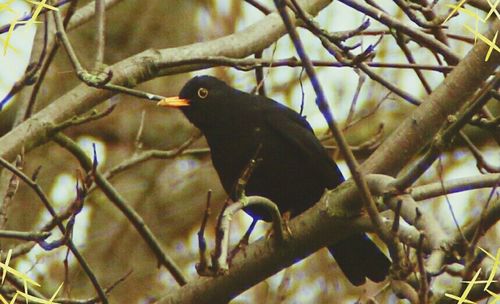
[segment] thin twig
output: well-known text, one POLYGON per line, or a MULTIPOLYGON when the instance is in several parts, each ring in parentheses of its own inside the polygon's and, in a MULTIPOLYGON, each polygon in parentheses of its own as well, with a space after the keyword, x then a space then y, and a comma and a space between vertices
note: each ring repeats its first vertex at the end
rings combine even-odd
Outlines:
MULTIPOLYGON (((421 104, 421 101, 417 98, 399 88, 372 71, 364 62, 373 57, 372 52, 376 45, 381 41, 382 37, 380 38, 378 42, 366 49, 362 54, 355 56, 349 51, 353 48, 346 47, 342 45, 342 39, 338 37, 332 37, 331 35, 325 34, 325 31, 318 27, 301 7, 294 1, 295 6, 294 8, 301 19, 307 23, 308 29, 315 33, 322 43, 326 50, 332 54, 338 61, 349 66, 355 66, 360 69, 372 79, 378 82, 382 85, 411 103, 416 105, 421 104)), ((363 30, 364 26, 360 26, 359 31, 363 30)))
POLYGON ((265 15, 267 15, 271 13, 272 12, 271 9, 267 8, 266 6, 255 0, 246 0, 244 1, 248 3, 260 11, 265 15))
POLYGON ((229 257, 233 258, 229 253, 229 243, 230 225, 235 213, 244 208, 252 206, 258 206, 267 210, 271 217, 273 225, 273 230, 277 237, 278 241, 283 241, 285 237, 283 226, 283 221, 279 209, 275 203, 265 197, 257 196, 246 197, 245 192, 245 188, 260 160, 259 158, 262 145, 259 145, 256 149, 253 156, 244 169, 237 181, 232 192, 237 201, 230 205, 226 203, 221 213, 218 218, 216 229, 216 240, 215 249, 212 258, 212 264, 208 275, 213 276, 217 276, 226 272, 229 268, 229 257))
MULTIPOLYGON (((97 297, 93 297, 93 298, 82 300, 68 299, 62 298, 58 298, 54 300, 55 303, 68 304, 92 304, 99 303, 99 298, 97 297)), ((123 282, 132 274, 133 270, 131 270, 119 278, 108 287, 105 288, 106 295, 112 292, 115 287, 116 287, 123 282)))
MULTIPOLYGON (((394 34, 396 42, 400 48, 410 64, 416 64, 416 62, 414 58, 412 53, 406 44, 405 37, 404 35, 399 32, 398 32, 394 34)), ((428 95, 429 94, 433 91, 420 69, 414 69, 415 74, 416 74, 423 86, 428 95)), ((400 1, 405 1, 403 0, 397 0, 400 1)))
MULTIPOLYGON (((95 6, 94 2, 90 2, 80 8, 75 12, 74 17, 68 25, 68 30, 72 30, 78 27, 87 22, 96 15, 95 6)), ((105 6, 106 10, 107 10, 124 0, 105 0, 105 6)))
POLYGON ((158 101, 165 98, 165 97, 137 90, 114 84, 109 83, 113 76, 112 70, 99 69, 92 73, 83 68, 83 66, 80 62, 72 45, 66 33, 65 27, 59 11, 53 11, 52 14, 53 14, 57 30, 56 35, 64 47, 72 65, 78 78, 86 84, 93 87, 105 89, 115 92, 122 93, 150 100, 158 101))
MULTIPOLYGON (((421 6, 421 7, 425 8, 427 8, 421 11, 425 19, 435 24, 436 20, 440 21, 440 18, 436 16, 436 15, 433 10, 433 7, 429 6, 427 0, 417 0, 421 6)), ((429 29, 429 30, 434 36, 437 40, 441 41, 444 45, 449 45, 449 43, 446 35, 442 28, 438 27, 434 27, 429 29)))
MULTIPOLYGON (((393 278, 402 278, 406 276, 407 269, 406 265, 403 264, 406 259, 404 259, 404 255, 402 246, 393 246, 389 248, 391 250, 390 253, 392 260, 392 268, 393 278)), ((397 244, 401 243, 399 235, 399 231, 401 226, 400 223, 400 219, 402 203, 402 200, 398 200, 396 208, 394 211, 394 219, 391 228, 390 232, 391 244, 397 244)))
MULTIPOLYGON (((265 89, 261 89, 262 86, 264 86, 264 82, 266 78, 269 74, 270 73, 270 69, 269 69, 265 75, 264 76, 263 70, 264 72, 263 67, 265 66, 256 66, 255 69, 256 70, 257 82, 256 86, 252 91, 252 93, 263 91, 265 96, 265 89), (260 76, 259 77, 257 72, 260 68, 262 71, 262 75, 260 76)), ((273 62, 274 58, 277 48, 277 43, 274 43, 273 49, 271 55, 270 64, 267 68, 271 68, 273 67, 273 62)), ((261 58, 257 58, 257 56, 256 55, 256 60, 261 60, 261 58)), ((261 95, 263 94, 258 93, 261 95)))
POLYGON ((303 85, 303 81, 302 76, 305 70, 302 68, 299 74, 299 83, 301 91, 301 98, 300 109, 299 113, 302 117, 305 104, 305 94, 303 85))
POLYGON ((438 167, 437 165, 438 178, 442 188, 442 191, 444 194, 445 199, 446 203, 451 215, 456 228, 459 234, 462 235, 465 242, 467 241, 461 229, 451 203, 448 196, 447 191, 446 191, 443 179, 443 172, 444 170, 441 156, 438 156, 438 167))
POLYGON ((125 160, 109 170, 103 174, 105 178, 109 179, 122 172, 132 167, 142 163, 150 159, 167 159, 174 158, 180 155, 198 154, 201 153, 205 154, 210 152, 209 149, 195 149, 187 150, 187 148, 193 144, 197 139, 201 137, 201 133, 197 133, 191 137, 179 146, 173 149, 169 150, 152 150, 144 151, 125 160))
POLYGON ((99 113, 98 111, 94 109, 88 115, 80 117, 76 116, 55 126, 52 130, 52 132, 58 132, 66 129, 70 127, 75 126, 81 125, 92 121, 98 120, 111 114, 114 109, 115 109, 116 105, 112 105, 105 110, 99 113))
MULTIPOLYGON (((264 96, 266 95, 266 93, 264 81, 264 73, 262 65, 261 67, 257 67, 255 70, 256 84, 257 91, 259 95, 264 96)), ((254 57, 257 59, 261 59, 262 57, 262 51, 258 52, 257 52, 254 57)))
MULTIPOLYGON (((391 35, 394 33, 390 30, 384 30, 382 29, 378 30, 374 29, 376 30, 367 30, 356 34, 356 36, 372 36, 387 35, 391 35)), ((467 37, 462 35, 452 34, 454 33, 445 33, 445 37, 470 44, 474 44, 474 38, 467 37)), ((432 30, 425 29, 421 30, 426 33, 432 33, 432 30)), ((440 40, 440 41, 444 43, 444 42, 440 40)))
POLYGON ((135 140, 134 144, 135 148, 135 153, 133 154, 136 154, 141 150, 143 145, 141 139, 144 128, 144 124, 145 120, 146 112, 144 109, 141 114, 141 118, 139 126, 135 140))
MULTIPOLYGON (((46 47, 48 49, 47 54, 44 59, 41 65, 40 72, 33 87, 23 118, 23 120, 27 120, 31 116, 34 111, 37 97, 40 90, 43 82, 48 71, 59 48, 59 44, 52 42, 52 44, 46 47)), ((66 28, 77 7, 78 0, 72 0, 63 21, 63 28, 66 28)), ((46 18, 48 17, 46 14, 46 18)))
MULTIPOLYGON (((477 243, 478 243, 485 232, 483 225, 485 221, 491 202, 499 184, 500 184, 500 175, 499 175, 494 186, 492 188, 490 192, 486 202, 482 210, 478 221, 477 222, 477 226, 475 230, 475 232, 470 243, 472 247, 476 247, 477 243)), ((463 233, 460 235, 463 236, 463 233)))
MULTIPOLYGON (((48 37, 49 27, 48 16, 44 14, 44 36, 42 50, 37 60, 32 62, 27 66, 24 74, 22 78, 14 83, 10 90, 7 94, 0 102, 0 111, 7 102, 26 86, 34 84, 36 81, 36 75, 40 69, 45 58, 48 45, 48 37)), ((33 58, 30 60, 34 60, 33 58)))
POLYGON ((490 119, 486 118, 474 117, 473 118, 470 122, 471 125, 474 125, 488 130, 494 132, 498 131, 500 127, 500 116, 498 116, 490 119))
POLYGON ((353 126, 359 123, 375 114, 385 101, 388 100, 392 93, 391 91, 388 91, 386 95, 385 94, 378 103, 370 110, 367 113, 360 117, 355 119, 343 128, 344 133, 346 131, 353 126))
MULTIPOLYGON (((488 108, 488 106, 484 106, 481 110, 481 115, 484 115, 485 118, 491 120, 495 119, 494 118, 493 114, 491 112, 488 108)), ((490 133, 497 144, 498 145, 500 146, 500 132, 494 132, 494 131, 490 133)), ((492 94, 494 90, 493 90, 489 92, 492 94)), ((497 100, 499 100, 498 98, 497 100)))
POLYGON ((0 230, 0 238, 16 239, 20 240, 31 241, 39 242, 37 241, 43 240, 49 237, 52 234, 49 232, 40 231, 26 232, 19 231, 5 230, 0 230))
POLYGON ((103 67, 105 51, 106 35, 105 31, 106 29, 106 22, 105 5, 104 0, 95 0, 96 22, 97 26, 96 27, 96 35, 97 47, 95 63, 94 70, 101 70, 103 67))
POLYGON ((209 256, 207 252, 207 246, 205 236, 205 231, 208 220, 211 212, 210 208, 210 204, 211 200, 212 190, 207 191, 206 207, 200 228, 197 234, 198 238, 199 256, 200 260, 198 264, 195 265, 198 274, 201 276, 207 275, 209 267, 210 267, 209 262, 209 256))
POLYGON ((448 64, 453 65, 457 64, 460 59, 450 48, 441 42, 434 39, 424 34, 419 30, 409 26, 386 13, 378 9, 360 2, 357 0, 339 0, 344 4, 371 17, 392 29, 398 30, 411 38, 423 46, 444 56, 445 59, 448 64))
POLYGON ((424 259, 423 245, 425 234, 421 232, 417 248, 417 253, 416 251, 418 270, 420 275, 419 304, 427 304, 429 299, 429 284, 427 274, 425 270, 424 259))
MULTIPOLYGON (((194 58, 176 61, 176 62, 162 64, 161 67, 169 67, 186 66, 194 64, 206 64, 210 66, 228 66, 243 71, 249 71, 261 66, 269 68, 290 67, 303 67, 303 63, 295 57, 281 59, 277 60, 248 58, 233 58, 222 56, 205 56, 207 57, 194 58)), ((439 72, 447 71, 448 72, 452 70, 454 66, 445 66, 418 64, 392 63, 370 62, 365 63, 370 67, 377 68, 415 69, 427 70, 439 72)), ((318 67, 342 67, 351 66, 350 63, 341 62, 329 60, 311 60, 311 65, 318 67)))
POLYGON ((476 165, 481 172, 484 170, 489 173, 500 173, 500 162, 498 165, 490 164, 484 157, 480 151, 463 131, 460 131, 459 135, 466 144, 473 156, 476 160, 476 165))
MULTIPOLYGON (((352 151, 361 152, 369 152, 373 151, 381 144, 383 140, 384 130, 384 126, 385 125, 381 124, 379 126, 376 134, 372 135, 372 137, 365 141, 357 145, 349 145, 349 146, 352 151)), ((339 148, 335 145, 324 145, 325 149, 337 150, 339 148)))
MULTIPOLYGON (((27 24, 25 23, 17 23, 18 22, 26 21, 31 20, 33 16, 32 12, 30 12, 19 19, 15 21, 17 24, 16 25, 14 29, 15 29, 21 26, 25 26, 27 24)), ((58 8, 68 3, 69 2, 74 2, 74 0, 60 0, 50 5, 57 8, 58 8)), ((0 26, 0 34, 2 34, 8 32, 10 27, 10 24, 5 24, 7 25, 0 26)), ((41 12, 40 10, 39 15, 45 15, 46 11, 47 12, 51 10, 45 7, 42 7, 41 12)))
POLYGON ((90 86, 97 87, 101 87, 108 83, 111 79, 112 75, 111 71, 106 72, 102 71, 98 71, 95 73, 91 73, 86 70, 80 62, 72 45, 71 44, 66 32, 61 15, 59 11, 53 11, 52 14, 54 18, 56 27, 56 34, 59 40, 62 44, 65 49, 68 56, 78 78, 85 83, 90 86))
MULTIPOLYGON (((439 17, 441 18, 436 18, 431 21, 425 21, 420 19, 412 10, 412 9, 406 0, 395 0, 394 2, 401 8, 411 21, 412 21, 417 25, 422 28, 429 29, 442 28, 442 24, 446 17, 447 16, 439 17)), ((424 304, 426 303, 421 303, 424 304)))
MULTIPOLYGON (((19 179, 17 175, 13 174, 11 175, 7 188, 6 193, 2 201, 0 201, 0 229, 5 229, 7 224, 8 216, 8 210, 13 199, 19 187, 19 179)), ((22 153, 16 157, 15 165, 18 170, 22 172, 24 165, 24 157, 22 153)))
POLYGON ((358 100, 361 89, 366 79, 365 75, 360 73, 357 69, 353 69, 358 75, 358 81, 357 86, 354 93, 349 110, 348 115, 345 122, 344 130, 348 127, 354 117, 356 105, 358 100))
MULTIPOLYGON (((355 56, 351 54, 348 50, 344 48, 340 48, 331 42, 325 39, 320 37, 321 42, 327 51, 329 52, 339 60, 350 66, 356 66, 361 70, 373 80, 379 83, 392 92, 397 95, 401 97, 405 100, 414 105, 419 105, 423 102, 420 99, 405 91, 376 73, 374 73, 364 61, 363 56, 355 56), (346 53, 347 59, 342 57, 341 53, 346 53)), ((368 48, 367 51, 368 53, 371 48, 368 48)))

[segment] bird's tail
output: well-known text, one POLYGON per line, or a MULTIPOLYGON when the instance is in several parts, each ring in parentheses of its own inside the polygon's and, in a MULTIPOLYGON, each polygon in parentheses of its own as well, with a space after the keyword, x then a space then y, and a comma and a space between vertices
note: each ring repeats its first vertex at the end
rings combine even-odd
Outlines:
POLYGON ((356 286, 364 284, 367 277, 373 281, 379 282, 384 280, 388 273, 391 262, 381 250, 369 239, 367 235, 363 233, 364 234, 357 234, 328 247, 329 251, 335 259, 341 269, 351 283, 356 286))

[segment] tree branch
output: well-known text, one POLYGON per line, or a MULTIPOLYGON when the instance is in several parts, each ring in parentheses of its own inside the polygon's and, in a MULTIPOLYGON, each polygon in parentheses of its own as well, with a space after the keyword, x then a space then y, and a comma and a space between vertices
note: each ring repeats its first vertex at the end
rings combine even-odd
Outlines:
MULTIPOLYGON (((95 170, 95 182, 107 197, 127 218, 146 242, 157 258, 159 263, 167 268, 175 279, 180 285, 184 285, 187 282, 179 267, 175 263, 163 250, 159 241, 138 213, 130 207, 126 201, 115 189, 101 173, 95 170)), ((93 170, 93 163, 79 146, 69 138, 58 132, 52 139, 61 146, 66 149, 76 157, 84 169, 89 172, 93 170)))

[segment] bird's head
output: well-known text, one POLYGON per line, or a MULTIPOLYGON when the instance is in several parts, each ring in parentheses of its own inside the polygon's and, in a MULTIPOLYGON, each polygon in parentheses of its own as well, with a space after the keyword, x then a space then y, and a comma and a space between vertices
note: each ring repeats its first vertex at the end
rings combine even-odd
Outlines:
POLYGON ((179 108, 194 125, 201 129, 205 126, 212 125, 218 121, 224 120, 231 112, 236 104, 234 101, 236 95, 243 93, 230 87, 224 82, 212 76, 205 75, 203 76, 197 76, 188 81, 180 91, 179 96, 166 98, 157 103, 158 106, 179 108))

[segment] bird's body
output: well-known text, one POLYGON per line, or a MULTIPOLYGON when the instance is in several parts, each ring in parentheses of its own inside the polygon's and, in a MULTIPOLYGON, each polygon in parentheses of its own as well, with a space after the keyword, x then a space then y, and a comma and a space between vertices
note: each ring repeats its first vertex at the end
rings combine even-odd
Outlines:
MULTIPOLYGON (((289 212, 292 217, 301 213, 315 204, 326 189, 333 189, 344 181, 342 174, 315 136, 310 124, 296 112, 268 98, 253 95, 234 89, 218 79, 208 76, 199 76, 189 81, 180 92, 179 97, 190 102, 181 108, 188 119, 203 132, 211 149, 212 161, 225 190, 233 200, 237 199, 234 189, 236 183, 251 160, 256 157, 257 164, 252 173, 245 188, 245 194, 265 196, 275 202, 282 213, 289 212)), ((384 280, 391 262, 365 234, 352 236, 328 248, 349 280, 355 285, 363 284, 366 276, 375 281, 384 280)), ((255 219, 270 220, 270 215, 264 210, 257 207, 251 207, 244 210, 255 219)))
MULTIPOLYGON (((202 128, 211 150, 213 164, 218 173, 225 191, 235 200, 234 185, 252 158, 256 158, 258 162, 246 186, 245 191, 247 195, 260 195, 268 198, 277 203, 282 211, 289 211, 294 216, 304 211, 320 198, 326 188, 333 188, 343 181, 340 171, 328 157, 313 135, 312 130, 307 121, 295 112, 269 99, 263 98, 256 103, 249 94, 237 94, 237 100, 230 101, 246 111, 241 115, 233 115, 228 119, 221 118, 209 126, 202 128), (326 157, 313 159, 314 155, 322 154, 326 157)), ((269 213, 253 208, 245 209, 251 216, 270 221, 269 213)))

